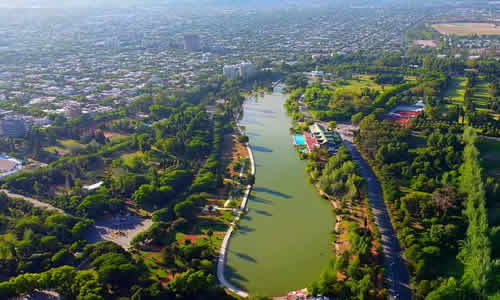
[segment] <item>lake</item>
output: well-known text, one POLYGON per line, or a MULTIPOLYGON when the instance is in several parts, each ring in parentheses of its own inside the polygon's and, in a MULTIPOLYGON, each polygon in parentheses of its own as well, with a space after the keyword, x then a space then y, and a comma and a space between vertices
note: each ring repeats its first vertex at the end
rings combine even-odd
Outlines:
POLYGON ((282 295, 292 290, 302 289, 318 278, 332 254, 331 235, 335 222, 331 205, 319 196, 312 185, 308 181, 305 170, 305 162, 300 160, 293 146, 293 138, 288 131, 292 124, 283 107, 287 96, 278 87, 274 93, 265 95, 253 100, 247 100, 244 107, 244 116, 240 124, 244 126, 249 137, 256 164, 256 181, 248 205, 249 212, 240 222, 230 241, 225 272, 227 279, 236 286, 254 294, 273 296, 282 295))

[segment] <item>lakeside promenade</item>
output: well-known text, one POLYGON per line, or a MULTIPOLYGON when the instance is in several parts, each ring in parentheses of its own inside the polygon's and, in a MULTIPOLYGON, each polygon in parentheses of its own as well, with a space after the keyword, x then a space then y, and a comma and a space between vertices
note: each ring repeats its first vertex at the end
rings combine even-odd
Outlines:
MULTIPOLYGON (((224 238, 219 251, 219 255, 217 267, 217 277, 220 283, 227 289, 233 293, 245 298, 249 296, 248 293, 236 287, 229 282, 225 279, 224 272, 229 244, 230 239, 236 225, 240 218, 239 214, 235 219, 226 233, 224 238)), ((239 213, 245 212, 247 206, 248 200, 252 187, 249 183, 246 187, 245 193, 243 197, 243 200, 240 206, 239 213)), ((255 177, 255 163, 252 150, 248 142, 246 147, 249 157, 250 161, 251 175, 255 177)), ((243 135, 243 132, 238 125, 238 132, 243 135)), ((240 177, 242 176, 242 172, 240 172, 240 177)))

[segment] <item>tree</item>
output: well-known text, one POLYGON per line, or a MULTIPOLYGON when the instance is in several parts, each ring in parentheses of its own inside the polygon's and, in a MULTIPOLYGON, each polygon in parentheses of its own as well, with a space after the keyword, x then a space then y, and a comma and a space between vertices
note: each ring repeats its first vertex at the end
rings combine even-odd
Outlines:
POLYGON ((7 195, 3 192, 0 192, 0 213, 6 211, 8 207, 8 203, 9 199, 7 195))
POLYGON ((426 300, 432 300, 455 299, 467 299, 464 292, 455 278, 451 277, 446 280, 435 290, 430 293, 426 298, 426 300))
POLYGON ((465 264, 463 279, 465 286, 480 296, 484 295, 491 269, 491 247, 488 234, 489 233, 484 185, 482 181, 480 164, 479 159, 479 152, 475 146, 476 136, 473 128, 467 127, 464 132, 463 138, 466 145, 464 152, 464 162, 461 168, 461 175, 460 190, 467 195, 466 206, 464 213, 468 221, 468 226, 464 243, 458 257, 465 264))
POLYGON ((90 266, 95 267, 101 281, 106 284, 125 287, 129 286, 142 276, 139 264, 134 264, 124 253, 106 253, 95 259, 90 266))
POLYGON ((196 271, 191 269, 181 275, 176 277, 168 283, 167 288, 175 294, 177 299, 184 299, 192 296, 210 293, 213 292, 215 284, 215 277, 211 274, 207 274, 202 271, 196 271))
POLYGON ((168 208, 163 208, 159 210, 158 210, 153 213, 152 218, 153 222, 168 222, 172 220, 172 214, 168 208))
POLYGON ((154 104, 149 107, 149 110, 153 119, 158 120, 165 118, 167 118, 172 112, 172 110, 167 106, 158 104, 154 104))
POLYGON ((151 149, 152 141, 150 135, 146 134, 141 134, 136 137, 137 141, 137 146, 139 150, 139 151, 143 152, 147 151, 151 149))
POLYGON ((454 188, 450 185, 446 185, 434 191, 432 195, 433 201, 434 201, 437 208, 446 215, 447 211, 451 208, 454 207, 457 200, 457 197, 454 188))
POLYGON ((238 136, 238 142, 243 143, 248 143, 249 141, 249 137, 245 135, 240 135, 242 136, 238 136))
POLYGON ((143 184, 133 193, 132 198, 137 205, 141 207, 151 207, 157 205, 161 205, 166 203, 170 200, 168 199, 173 196, 174 192, 172 188, 168 186, 163 186, 159 188, 154 185, 150 184, 143 184))
POLYGON ((330 121, 328 124, 328 129, 333 131, 334 130, 335 130, 337 126, 337 122, 335 121, 330 121))
POLYGON ((197 209, 192 201, 185 200, 175 205, 174 208, 175 215, 180 218, 184 218, 188 220, 192 220, 196 218, 196 213, 197 209))

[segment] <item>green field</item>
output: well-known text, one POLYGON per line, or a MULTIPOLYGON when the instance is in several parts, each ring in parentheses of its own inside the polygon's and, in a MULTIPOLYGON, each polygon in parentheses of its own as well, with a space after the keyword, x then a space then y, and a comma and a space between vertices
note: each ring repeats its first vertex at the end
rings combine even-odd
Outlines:
POLYGON ((57 145, 48 147, 45 147, 44 150, 48 152, 57 152, 62 155, 68 154, 72 151, 77 151, 82 149, 86 146, 82 144, 75 140, 71 139, 66 139, 68 140, 59 140, 57 141, 57 145))
POLYGON ((380 91, 392 87, 392 85, 380 85, 374 82, 374 77, 376 76, 364 74, 366 75, 362 75, 354 76, 353 79, 347 80, 342 80, 334 84, 336 87, 348 90, 354 93, 358 93, 362 88, 368 88, 380 91))
POLYGON ((466 79, 465 77, 454 77, 451 81, 449 85, 449 87, 444 96, 446 98, 448 98, 455 104, 459 103, 463 103, 464 93, 465 89, 466 79))
POLYGON ((124 154, 120 157, 123 161, 124 165, 130 168, 134 168, 136 164, 135 165, 135 160, 138 159, 143 158, 145 154, 139 151, 137 152, 124 154))

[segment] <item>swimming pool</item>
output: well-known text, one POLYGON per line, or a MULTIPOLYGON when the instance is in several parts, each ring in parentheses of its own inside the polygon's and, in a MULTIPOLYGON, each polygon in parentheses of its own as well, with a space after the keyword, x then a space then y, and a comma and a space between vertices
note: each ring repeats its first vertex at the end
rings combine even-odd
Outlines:
POLYGON ((306 145, 305 140, 303 135, 295 135, 294 137, 295 145, 302 146, 302 145, 306 145))

